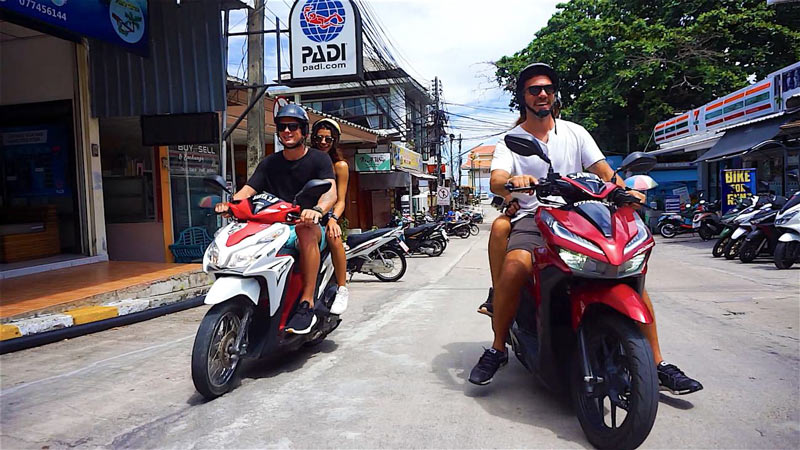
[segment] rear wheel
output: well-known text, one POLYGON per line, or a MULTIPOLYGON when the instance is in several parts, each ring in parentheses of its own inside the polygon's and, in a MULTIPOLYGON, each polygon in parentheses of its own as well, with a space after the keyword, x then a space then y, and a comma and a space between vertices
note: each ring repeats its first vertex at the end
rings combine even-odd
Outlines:
POLYGON ((478 226, 474 223, 470 225, 470 234, 474 236, 476 236, 478 235, 480 230, 478 226))
POLYGON ((619 449, 636 448, 647 438, 655 421, 659 398, 657 373, 650 345, 630 319, 614 314, 606 314, 597 317, 586 329, 587 355, 593 376, 603 379, 588 392, 577 356, 572 376, 572 391, 574 405, 582 428, 590 443, 598 448, 619 449))
POLYGON ((726 244, 730 241, 730 236, 725 236, 727 237, 722 237, 718 239, 712 250, 713 257, 721 257, 726 244))
POLYGON ((741 237, 737 239, 731 239, 726 245, 723 251, 723 253, 726 259, 731 260, 737 257, 740 249, 746 237, 741 237))
POLYGON ((462 227, 458 229, 456 233, 460 238, 464 239, 469 238, 470 234, 470 228, 467 226, 462 226, 462 227))
MULTIPOLYGON (((248 308, 252 310, 252 305, 243 301, 229 300, 212 307, 203 319, 197 332, 193 347, 191 364, 192 378, 197 391, 207 399, 211 399, 221 396, 232 388, 240 365, 241 359, 234 348, 236 340, 241 328, 243 320, 248 308)), ((247 343, 247 330, 241 343, 247 343)))
POLYGON ((663 237, 668 238, 672 238, 676 236, 677 232, 676 228, 673 224, 669 223, 663 223, 659 228, 659 232, 663 237))
POLYGON ((774 256, 774 263, 778 269, 789 269, 796 262, 798 250, 800 243, 797 241, 791 241, 789 242, 778 242, 775 249, 774 256))
POLYGON ((761 239, 755 241, 746 241, 742 244, 738 255, 741 262, 745 263, 749 263, 756 259, 760 245, 761 245, 761 239))
POLYGON ((392 266, 391 271, 387 273, 376 273, 374 274, 379 280, 389 282, 399 281, 407 270, 407 264, 404 256, 392 249, 385 249, 379 251, 385 263, 392 266))

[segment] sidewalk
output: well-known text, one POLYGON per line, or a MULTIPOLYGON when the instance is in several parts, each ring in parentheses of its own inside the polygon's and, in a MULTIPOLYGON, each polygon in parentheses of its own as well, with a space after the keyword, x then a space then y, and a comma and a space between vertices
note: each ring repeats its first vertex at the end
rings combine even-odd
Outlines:
POLYGON ((85 265, 3 280, 0 280, 0 341, 18 338, 107 319, 172 304, 203 294, 209 287, 210 281, 199 264, 174 264, 112 261, 85 265))

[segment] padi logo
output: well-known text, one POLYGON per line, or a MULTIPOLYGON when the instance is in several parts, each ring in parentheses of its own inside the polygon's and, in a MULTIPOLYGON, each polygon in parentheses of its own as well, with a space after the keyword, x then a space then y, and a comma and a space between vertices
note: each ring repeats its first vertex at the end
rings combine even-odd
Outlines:
POLYGON ((340 33, 344 27, 345 21, 345 10, 340 0, 308 0, 300 12, 300 26, 304 34, 311 40, 318 43, 329 42, 336 38, 340 33))

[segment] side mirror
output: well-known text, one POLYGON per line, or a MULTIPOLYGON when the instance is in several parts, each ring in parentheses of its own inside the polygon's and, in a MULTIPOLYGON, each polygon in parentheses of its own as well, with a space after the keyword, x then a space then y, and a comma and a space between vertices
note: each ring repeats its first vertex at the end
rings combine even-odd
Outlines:
POLYGON ((214 188, 219 188, 232 195, 231 191, 227 187, 226 183, 222 176, 218 175, 210 175, 203 178, 204 185, 214 188))
POLYGON ((550 160, 544 152, 535 138, 528 135, 506 135, 504 142, 512 152, 516 153, 522 156, 536 156, 538 157, 550 165, 552 164, 550 160))
POLYGON ((647 172, 653 169, 657 163, 657 160, 655 156, 642 152, 633 152, 624 159, 618 171, 647 172))
POLYGON ((309 180, 296 195, 293 203, 300 206, 304 209, 311 208, 316 205, 320 197, 324 194, 331 188, 331 184, 328 180, 309 180))

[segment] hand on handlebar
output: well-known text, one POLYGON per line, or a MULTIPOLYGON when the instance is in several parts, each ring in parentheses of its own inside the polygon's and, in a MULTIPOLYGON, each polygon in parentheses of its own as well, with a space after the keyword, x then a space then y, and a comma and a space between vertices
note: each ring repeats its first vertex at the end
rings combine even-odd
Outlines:
POLYGON ((300 221, 305 224, 309 225, 313 224, 317 224, 322 217, 322 214, 315 210, 311 209, 305 209, 301 211, 300 217, 300 221))
POLYGON ((214 209, 215 213, 220 214, 224 217, 229 217, 231 216, 230 211, 230 206, 226 203, 217 203, 214 209))
POLYGON ((642 207, 646 202, 646 194, 642 192, 635 190, 629 190, 628 193, 629 194, 636 198, 639 201, 636 203, 631 203, 631 205, 634 209, 638 209, 642 207))
MULTIPOLYGON (((530 175, 518 175, 510 178, 507 183, 517 189, 522 188, 528 187, 532 187, 538 184, 538 179, 530 175)), ((528 193, 532 195, 534 192, 533 187, 528 193)))

